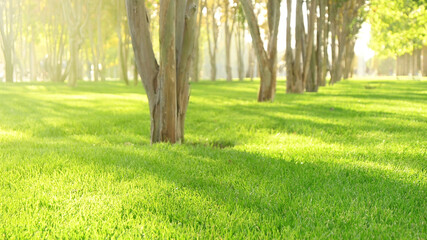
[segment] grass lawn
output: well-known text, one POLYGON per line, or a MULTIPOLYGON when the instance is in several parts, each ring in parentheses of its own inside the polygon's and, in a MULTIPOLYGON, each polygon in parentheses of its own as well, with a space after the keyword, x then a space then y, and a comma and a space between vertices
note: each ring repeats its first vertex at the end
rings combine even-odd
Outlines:
POLYGON ((149 145, 149 105, 141 87, 126 87, 120 82, 96 83, 81 83, 74 89, 51 83, 0 84, 0 238, 93 238, 202 239, 372 239, 427 239, 427 81, 397 80, 351 80, 321 89, 318 94, 285 95, 285 82, 279 81, 278 94, 274 103, 256 103, 258 82, 205 82, 192 84, 192 93, 186 124, 186 144, 172 146, 168 144, 149 145))

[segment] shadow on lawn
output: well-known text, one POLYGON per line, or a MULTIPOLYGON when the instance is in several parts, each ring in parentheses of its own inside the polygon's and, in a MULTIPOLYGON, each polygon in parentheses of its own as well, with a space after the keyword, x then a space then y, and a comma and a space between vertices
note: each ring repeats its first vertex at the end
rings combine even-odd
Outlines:
MULTIPOLYGON (((122 219, 137 217, 143 219, 149 211, 178 231, 183 231, 182 227, 190 225, 199 231, 207 230, 213 227, 221 229, 231 229, 237 234, 243 234, 247 231, 257 232, 262 236, 286 236, 290 229, 306 237, 312 232, 334 233, 339 238, 371 237, 380 233, 389 238, 421 238, 424 220, 426 185, 418 180, 423 176, 383 169, 329 162, 316 155, 306 155, 307 159, 301 163, 301 156, 291 150, 280 158, 258 153, 251 153, 231 148, 221 149, 209 147, 195 143, 176 146, 166 144, 133 146, 122 145, 104 146, 92 146, 75 140, 65 143, 54 143, 50 146, 39 146, 39 152, 49 157, 62 154, 67 153, 66 161, 83 166, 95 166, 100 176, 116 176, 107 178, 111 185, 123 182, 133 182, 132 187, 145 188, 144 183, 147 179, 168 183, 169 187, 163 187, 152 196, 128 194, 122 198, 122 219), (156 201, 147 205, 147 197, 156 201)), ((68 164, 59 162, 50 169, 38 169, 51 177, 57 174, 69 174, 63 169, 68 164)), ((89 193, 96 195, 98 190, 94 187, 89 193)), ((81 186, 88 186, 82 178, 81 186)))
MULTIPOLYGON (((349 234, 353 237, 361 232, 368 235, 380 231, 394 237, 401 236, 410 237, 406 234, 420 234, 425 205, 424 198, 426 189, 424 185, 412 182, 408 179, 399 180, 386 170, 359 168, 319 161, 315 163, 302 163, 293 160, 293 153, 288 153, 287 160, 230 149, 221 150, 202 146, 185 145, 178 147, 162 145, 153 147, 144 148, 138 153, 123 149, 111 148, 86 154, 91 156, 92 163, 100 164, 100 169, 105 169, 102 165, 111 165, 129 170, 129 179, 134 179, 136 174, 141 176, 147 174, 174 185, 177 189, 165 189, 166 206, 159 204, 157 208, 149 209, 179 228, 179 223, 196 224, 201 228, 209 223, 224 224, 225 228, 239 229, 256 228, 261 232, 267 233, 273 229, 279 231, 291 227, 303 234, 315 229, 326 232, 339 227, 343 232, 337 234, 349 234), (214 210, 211 214, 191 200, 190 196, 183 197, 179 192, 183 189, 190 190, 192 196, 202 196, 214 210), (239 221, 221 222, 219 212, 231 218, 237 217, 239 221), (201 216, 210 220, 205 222, 194 223, 194 219, 201 216), (350 233, 343 229, 353 229, 350 233), (185 208, 185 214, 180 213, 185 208)), ((145 204, 139 204, 139 196, 133 196, 133 205, 123 207, 137 212, 145 204)))
MULTIPOLYGON (((13 108, 4 108, 0 115, 15 115, 10 121, 25 121, 29 117, 28 124, 40 124, 39 130, 33 134, 35 138, 69 137, 76 134, 96 136, 101 135, 117 135, 123 132, 131 133, 144 140, 134 146, 126 146, 124 141, 132 141, 125 137, 120 144, 109 146, 96 146, 70 138, 71 144, 52 143, 48 151, 58 149, 71 154, 78 164, 96 164, 101 172, 113 173, 118 169, 126 169, 125 173, 109 181, 134 181, 149 175, 178 187, 167 189, 160 198, 163 202, 144 206, 142 196, 131 196, 130 205, 123 204, 123 212, 144 215, 143 207, 180 229, 179 223, 194 224, 200 229, 208 228, 210 224, 218 224, 217 228, 231 228, 243 231, 253 230, 266 234, 270 231, 280 232, 289 227, 302 234, 307 234, 316 229, 320 232, 343 231, 336 234, 344 238, 357 238, 361 233, 371 237, 380 232, 391 238, 421 238, 424 225, 426 185, 412 180, 423 176, 407 175, 403 177, 391 170, 363 166, 332 163, 318 155, 304 155, 306 162, 301 162, 299 153, 289 151, 279 158, 261 154, 244 152, 231 147, 236 143, 231 139, 218 139, 204 143, 197 140, 180 146, 161 145, 149 146, 147 140, 149 136, 149 126, 148 105, 133 113, 110 112, 96 107, 106 106, 96 101, 85 101, 83 105, 74 106, 21 93, 3 96, 13 108), (189 190, 193 196, 201 196, 214 211, 201 208, 190 196, 180 196, 180 189, 189 190), (206 221, 194 222, 200 216, 206 217, 206 221), (224 215, 226 219, 233 217, 234 221, 223 222, 224 215)), ((335 107, 333 103, 309 105, 296 101, 307 98, 321 100, 321 96, 307 94, 281 97, 277 104, 231 104, 227 106, 215 106, 207 104, 193 104, 204 116, 196 116, 189 112, 186 131, 198 137, 203 134, 211 137, 217 134, 230 137, 229 131, 238 124, 247 130, 255 125, 259 129, 291 133, 317 138, 326 143, 335 143, 364 146, 372 137, 361 135, 377 131, 394 134, 400 137, 425 132, 424 127, 410 126, 403 123, 390 123, 382 119, 414 120, 413 116, 378 111, 370 112, 335 107), (220 119, 212 125, 212 117, 220 113, 236 120, 229 123, 230 118, 220 119), (206 129, 199 134, 194 127, 198 122, 206 129), (306 118, 319 118, 327 122, 317 122, 306 118), (321 135, 320 131, 331 133, 333 137, 321 135), (211 128, 219 128, 216 133, 211 128)), ((243 132, 239 140, 243 144, 251 138, 251 134, 243 132)), ((332 93, 351 102, 352 94, 332 93)), ((242 99, 252 99, 252 92, 241 92, 242 99)), ((407 159, 406 165, 420 167, 412 159, 407 159)), ((205 92, 197 88, 196 97, 204 97, 205 92)), ((414 116, 416 121, 426 120, 421 116, 414 116)), ((105 141, 112 141, 111 136, 103 136, 105 141)), ((77 90, 79 94, 88 90, 82 88, 77 90)), ((16 123, 2 122, 7 127, 16 123)), ((64 90, 67 95, 74 90, 64 90)), ((110 91, 101 89, 101 94, 110 91)), ((417 95, 415 101, 422 100, 417 95)), ((118 90, 123 94, 127 90, 118 90)))
MULTIPOLYGON (((244 144, 251 140, 253 132, 249 129, 260 129, 274 134, 282 132, 290 134, 295 134, 318 139, 326 143, 361 147, 379 143, 385 140, 399 141, 403 145, 408 140, 421 135, 425 130, 421 123, 425 121, 422 115, 407 115, 389 112, 356 110, 336 106, 332 103, 308 104, 304 102, 280 100, 274 104, 244 103, 234 103, 226 105, 219 105, 195 103, 190 104, 186 127, 186 132, 195 137, 189 139, 189 143, 222 148, 230 148, 237 144, 244 144), (385 138, 391 134, 395 137, 392 139, 385 138), (230 131, 236 131, 235 135, 230 135, 230 131), (406 123, 417 121, 415 125, 406 123), (377 133, 377 139, 371 135, 377 133), (208 139, 203 142, 199 139, 208 139)), ((14 115, 11 125, 22 122, 38 126, 28 127, 36 130, 33 135, 40 138, 51 138, 66 137, 74 135, 87 135, 100 136, 106 140, 114 143, 127 142, 133 142, 139 144, 148 144, 150 128, 148 106, 135 100, 131 102, 113 102, 112 108, 134 104, 137 110, 129 112, 112 112, 100 99, 84 100, 73 106, 71 101, 62 102, 51 99, 41 99, 35 95, 15 94, 3 95, 11 108, 0 108, 2 116, 14 115), (127 138, 128 133, 138 138, 127 138), (115 135, 115 139, 111 139, 111 135, 115 135)), ((409 153, 405 153, 406 159, 400 159, 401 163, 411 167, 421 168, 423 164, 412 160, 415 156, 409 157, 409 153)), ((289 99, 320 98, 316 95, 289 95, 289 99)), ((197 97, 203 96, 203 90, 195 93, 197 97)), ((390 153, 390 158, 398 158, 397 154, 390 153)), ((214 89, 218 90, 217 84, 207 83, 212 85, 214 89)), ((230 85, 221 82, 218 87, 230 85)), ((239 93, 246 97, 251 93, 239 93)), ((351 96, 349 101, 343 96, 343 101, 351 102, 351 96)), ((73 94, 73 90, 68 90, 67 94, 73 94)), ((242 86, 248 83, 234 83, 242 86)), ((3 126, 9 123, 2 121, 3 126)))

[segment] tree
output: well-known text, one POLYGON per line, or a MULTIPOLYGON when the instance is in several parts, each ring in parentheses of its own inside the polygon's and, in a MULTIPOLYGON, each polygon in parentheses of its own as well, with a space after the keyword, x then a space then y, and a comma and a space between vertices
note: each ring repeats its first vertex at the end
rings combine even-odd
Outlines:
POLYGON ((228 0, 223 0, 223 6, 224 16, 223 14, 224 22, 225 41, 226 55, 226 69, 227 81, 232 81, 232 76, 231 57, 231 40, 235 26, 236 18, 236 8, 232 2, 233 6, 230 6, 230 1, 228 0), (230 19, 231 21, 231 26, 230 23, 230 19), (230 12, 231 9, 231 14, 230 12))
POLYGON ((217 69, 216 56, 218 48, 219 25, 218 20, 217 22, 216 14, 218 9, 218 5, 217 0, 213 0, 211 4, 207 5, 206 26, 207 30, 208 42, 208 49, 211 68, 211 81, 216 81, 217 69))
POLYGON ((63 12, 65 17, 69 32, 70 56, 70 71, 68 85, 72 87, 76 86, 78 78, 80 77, 81 71, 80 73, 81 64, 79 56, 82 45, 83 44, 84 30, 88 20, 88 14, 87 10, 88 2, 81 0, 63 0, 62 3, 63 12))
MULTIPOLYGON (((312 56, 314 39, 314 27, 316 20, 316 11, 317 5, 316 0, 311 0, 310 6, 306 6, 309 10, 307 22, 308 22, 308 28, 307 35, 305 32, 303 10, 303 0, 297 0, 295 16, 295 33, 294 35, 296 44, 294 52, 291 45, 292 40, 291 27, 292 9, 291 5, 293 1, 287 0, 287 30, 286 55, 287 77, 287 93, 303 93, 306 89, 310 71, 315 72, 312 56)), ((317 90, 317 82, 311 82, 309 90, 313 91, 317 90)), ((315 81, 315 77, 311 76, 310 80, 315 81)))
POLYGON ((150 34, 149 20, 145 5, 145 1, 137 0, 126 0, 128 19, 136 61, 147 95, 150 107, 151 123, 151 143, 164 142, 178 143, 184 141, 184 123, 189 100, 189 84, 188 79, 192 53, 194 47, 195 35, 194 29, 196 26, 198 4, 198 0, 160 0, 160 17, 159 21, 160 33, 160 66, 157 62, 153 49, 150 34))
POLYGON ((12 0, 4 0, 0 2, 0 26, 1 46, 5 62, 5 72, 6 82, 14 82, 14 64, 15 56, 14 58, 15 52, 15 22, 16 8, 20 1, 12 0))
POLYGON ((199 82, 200 78, 200 67, 199 69, 200 63, 200 46, 201 42, 200 40, 202 23, 203 21, 203 10, 204 10, 206 6, 206 2, 204 0, 202 4, 199 8, 197 21, 196 36, 196 40, 194 44, 195 44, 193 52, 192 61, 191 80, 194 82, 199 82))
POLYGON ((343 76, 343 69, 345 66, 345 60, 347 59, 347 66, 351 66, 354 55, 353 49, 357 34, 361 26, 361 22, 364 21, 359 18, 365 16, 360 12, 365 5, 365 0, 332 0, 328 6, 328 13, 330 21, 332 56, 332 60, 331 79, 330 84, 332 85, 341 80, 343 76))
POLYGON ((126 18, 124 12, 125 12, 124 7, 122 0, 116 0, 116 7, 117 8, 116 15, 116 29, 118 40, 119 65, 120 68, 121 78, 128 86, 129 84, 128 72, 129 50, 129 32, 127 27, 125 24, 126 18))
POLYGON ((388 57, 397 57, 397 75, 407 74, 415 75, 416 62, 417 51, 421 50, 427 43, 427 33, 426 29, 427 21, 427 11, 425 1, 407 0, 395 0, 391 1, 379 0, 373 0, 371 3, 371 9, 368 16, 369 23, 371 24, 372 32, 370 47, 375 50, 379 57, 387 58, 388 57))
POLYGON ((310 0, 310 6, 308 6, 308 0, 307 3, 307 9, 309 9, 308 18, 307 17, 308 25, 308 31, 305 44, 304 66, 303 69, 303 84, 306 84, 306 90, 309 92, 317 92, 318 87, 317 83, 315 67, 315 59, 313 55, 314 43, 314 26, 316 22, 316 13, 317 5, 316 0, 310 0))
POLYGON ((249 0, 240 0, 244 12, 247 20, 253 43, 258 62, 260 75, 260 88, 258 96, 258 102, 273 101, 276 93, 277 61, 277 41, 280 18, 280 0, 268 0, 267 6, 268 16, 268 28, 269 32, 268 37, 268 46, 266 50, 264 47, 264 43, 261 37, 260 29, 257 18, 254 12, 254 8, 252 2, 249 0))
POLYGON ((90 19, 88 24, 89 26, 89 36, 91 44, 91 52, 92 56, 93 66, 94 81, 99 81, 99 77, 103 81, 105 81, 105 52, 103 40, 104 40, 103 34, 102 19, 103 10, 102 12, 104 4, 104 0, 99 0, 93 4, 95 4, 94 9, 94 18, 90 19))
POLYGON ((238 67, 238 72, 239 80, 243 82, 245 75, 245 71, 244 73, 245 68, 243 59, 244 51, 244 40, 246 28, 245 23, 245 19, 243 11, 243 9, 239 6, 236 12, 237 26, 235 34, 236 35, 235 39, 236 43, 236 51, 238 67))
POLYGON ((326 66, 328 61, 327 56, 327 47, 326 32, 326 0, 318 0, 319 14, 317 21, 317 45, 316 49, 317 63, 316 67, 317 71, 317 82, 318 86, 326 86, 326 66))

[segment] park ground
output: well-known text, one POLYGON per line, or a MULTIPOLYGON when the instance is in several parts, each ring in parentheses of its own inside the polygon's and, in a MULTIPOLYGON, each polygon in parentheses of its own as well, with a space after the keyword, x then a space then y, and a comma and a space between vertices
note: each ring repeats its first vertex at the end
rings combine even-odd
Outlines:
POLYGON ((279 81, 275 103, 256 103, 258 82, 209 82, 193 83, 186 125, 186 142, 182 145, 159 144, 151 146, 149 138, 150 123, 147 100, 141 87, 125 87, 122 82, 80 83, 76 89, 53 83, 32 83, 0 84, 0 239, 17 238, 64 238, 95 239, 99 238, 198 239, 427 239, 427 156, 427 80, 346 80, 321 89, 317 94, 285 95, 285 82, 279 81))

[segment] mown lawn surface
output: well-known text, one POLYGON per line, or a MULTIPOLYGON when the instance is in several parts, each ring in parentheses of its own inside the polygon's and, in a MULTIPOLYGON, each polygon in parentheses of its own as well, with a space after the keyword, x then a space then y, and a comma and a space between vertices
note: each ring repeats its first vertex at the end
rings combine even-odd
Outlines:
POLYGON ((186 125, 186 144, 173 146, 166 144, 150 145, 148 103, 141 87, 126 87, 120 82, 98 83, 81 83, 74 89, 62 85, 47 83, 0 84, 0 238, 100 238, 195 239, 372 239, 427 239, 427 81, 391 80, 351 80, 321 89, 318 94, 285 95, 285 83, 280 81, 275 103, 256 103, 258 82, 205 82, 192 84, 192 93, 186 125))

